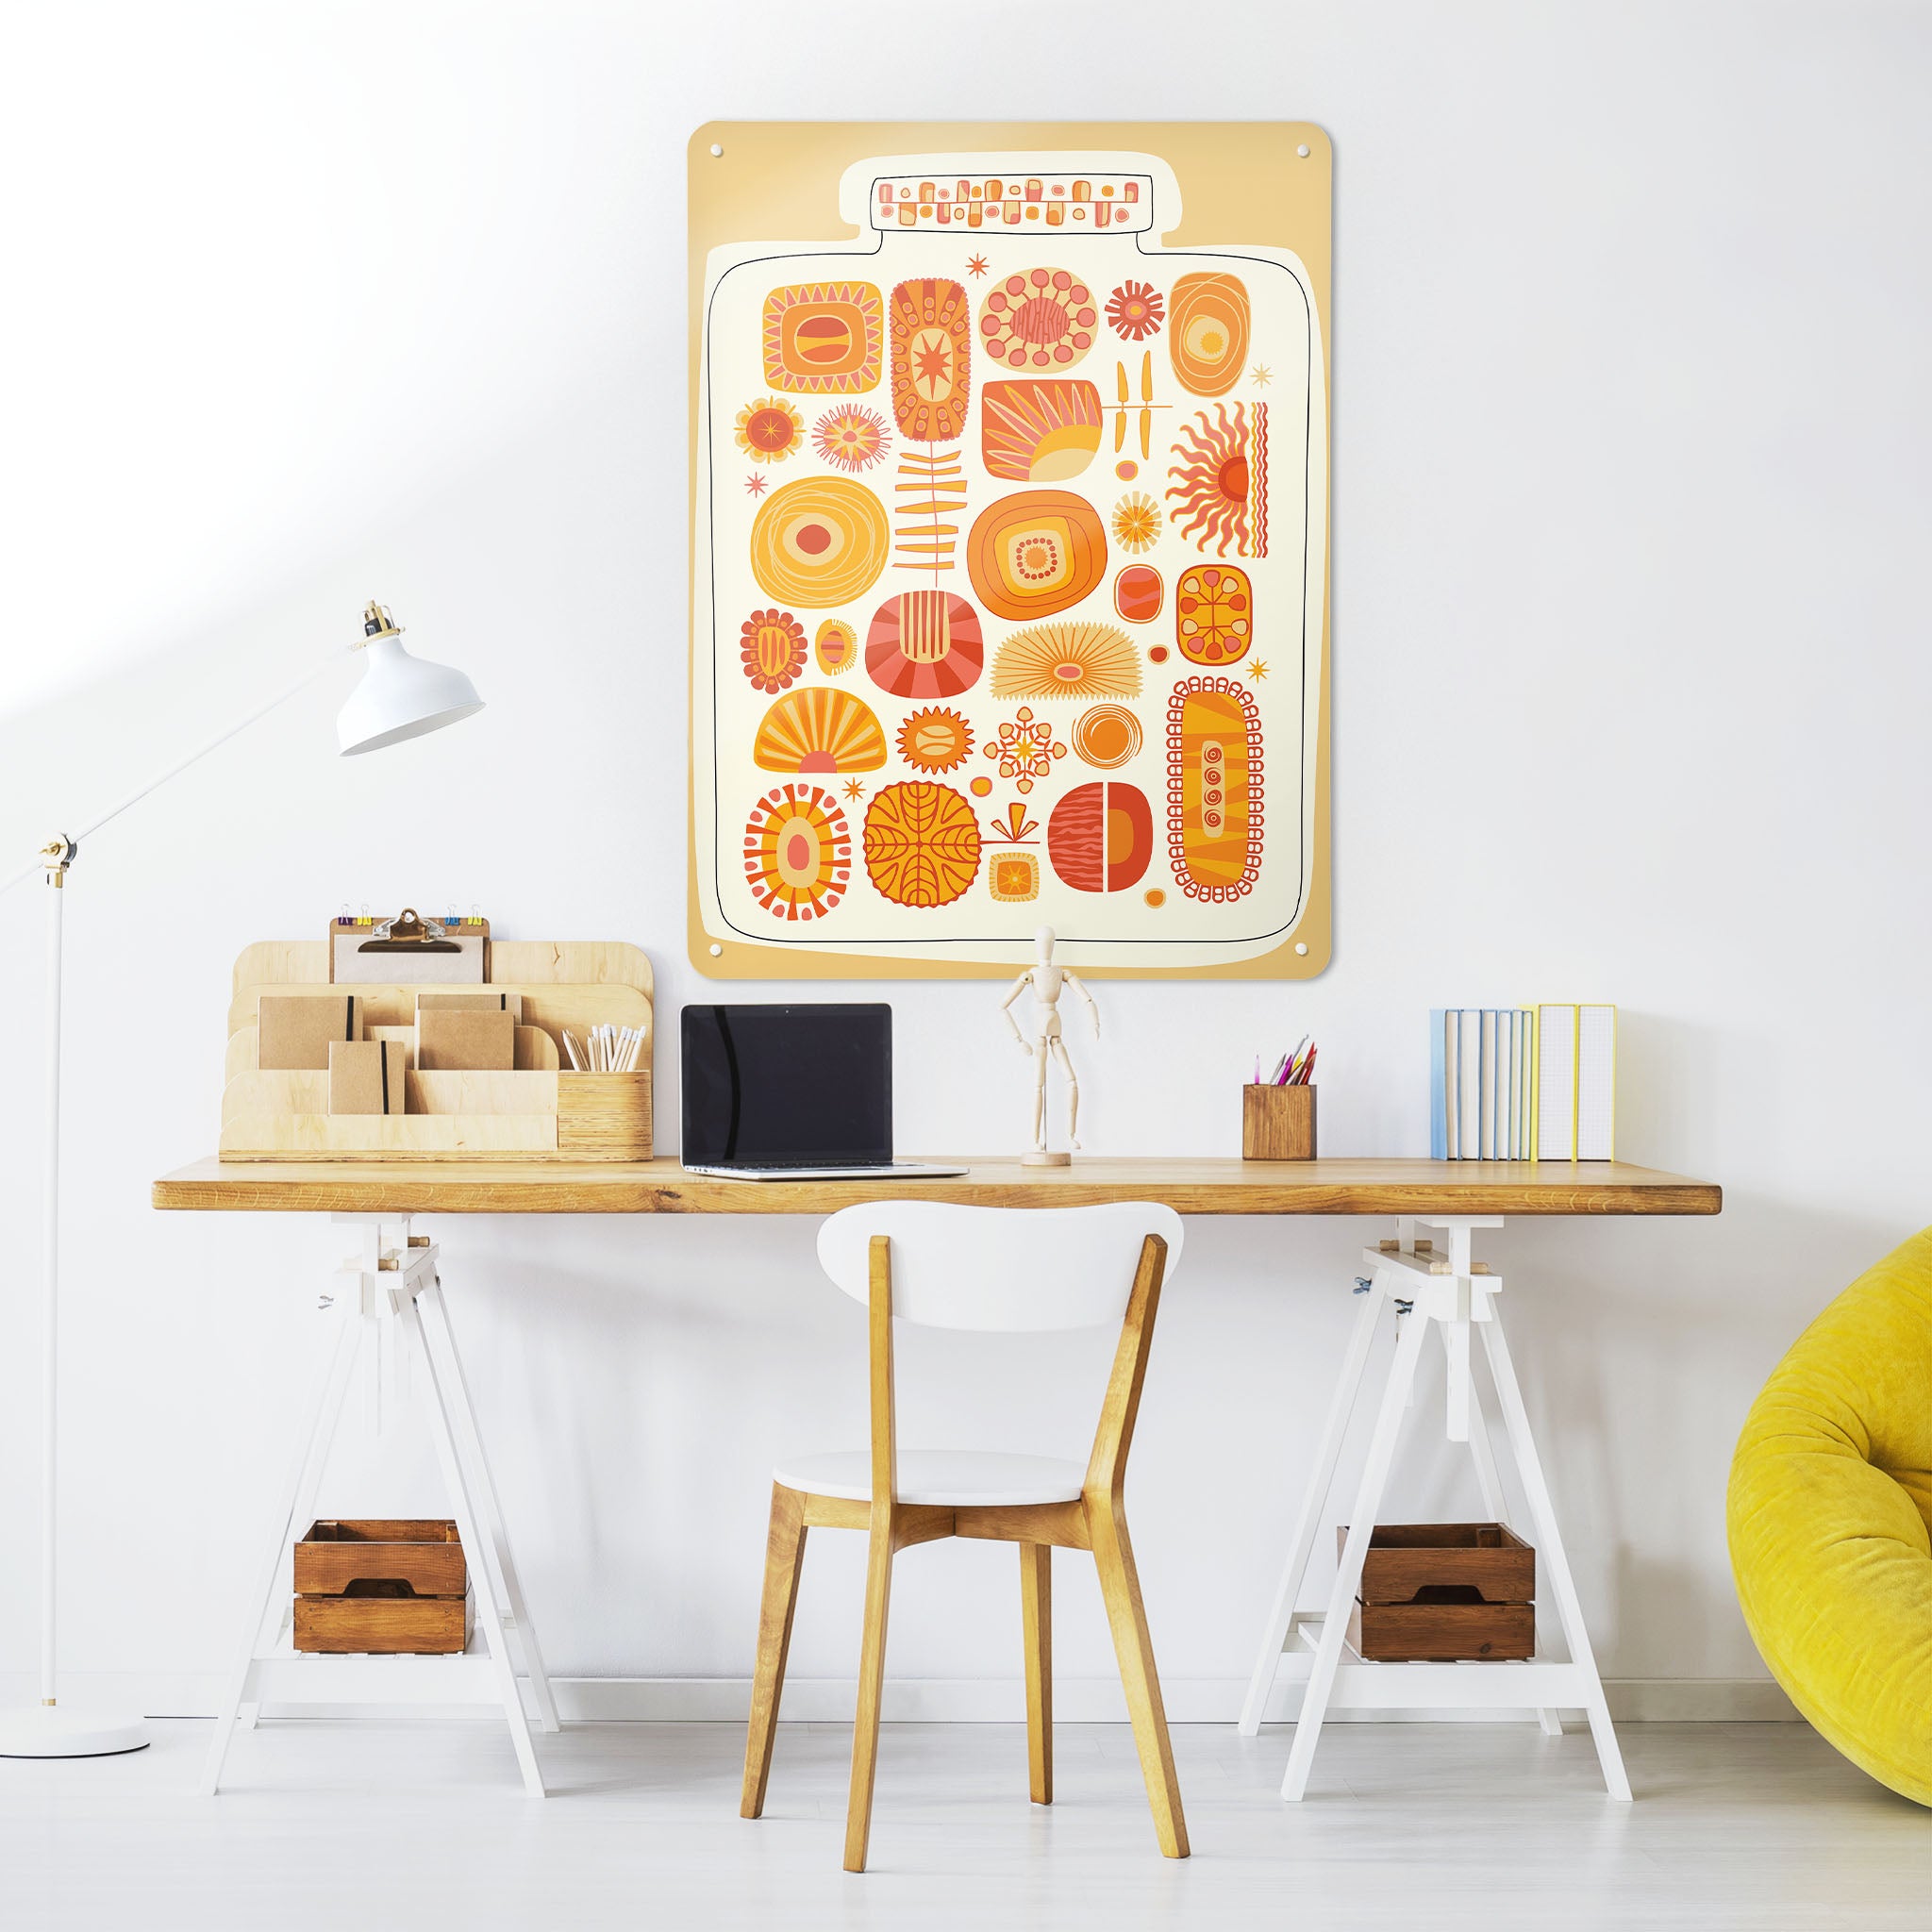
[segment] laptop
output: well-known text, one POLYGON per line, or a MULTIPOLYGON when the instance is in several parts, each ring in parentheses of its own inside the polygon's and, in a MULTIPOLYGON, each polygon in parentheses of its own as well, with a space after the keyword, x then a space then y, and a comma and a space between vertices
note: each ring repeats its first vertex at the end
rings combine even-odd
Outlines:
POLYGON ((966 1174, 964 1166, 893 1161, 891 1008, 886 1004, 686 1006, 681 1012, 682 1166, 693 1174, 745 1180, 938 1177, 966 1174))

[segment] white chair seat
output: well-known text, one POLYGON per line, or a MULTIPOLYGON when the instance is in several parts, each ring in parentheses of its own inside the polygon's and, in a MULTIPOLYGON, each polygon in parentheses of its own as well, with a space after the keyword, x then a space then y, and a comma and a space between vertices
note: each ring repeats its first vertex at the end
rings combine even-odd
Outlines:
MULTIPOLYGON (((1027 1505, 1075 1500, 1080 1495, 1086 1473, 1083 1464, 1059 1458, 990 1452, 901 1452, 897 1464, 899 1500, 906 1504, 957 1507, 1027 1505)), ((842 1499, 871 1501, 871 1452, 855 1450, 805 1456, 782 1462, 774 1472, 775 1481, 791 1489, 842 1499)))

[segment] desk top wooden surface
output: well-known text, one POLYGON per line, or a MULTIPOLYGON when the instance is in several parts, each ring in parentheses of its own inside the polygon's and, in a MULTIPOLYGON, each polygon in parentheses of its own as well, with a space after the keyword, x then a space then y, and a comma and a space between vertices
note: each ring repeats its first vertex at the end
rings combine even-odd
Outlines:
POLYGON ((153 1183, 153 1206, 167 1209, 433 1213, 709 1213, 824 1214, 861 1201, 898 1195, 982 1206, 1076 1206, 1132 1199, 1160 1200, 1185 1215, 1714 1215, 1722 1208, 1719 1186, 1626 1163, 1441 1162, 1422 1159, 1327 1158, 1300 1162, 1246 1162, 1235 1159, 1078 1158, 1069 1168, 1025 1168, 1010 1158, 966 1159, 963 1177, 887 1182, 744 1182, 691 1175, 674 1158, 611 1164, 327 1161, 317 1163, 198 1161, 153 1183))

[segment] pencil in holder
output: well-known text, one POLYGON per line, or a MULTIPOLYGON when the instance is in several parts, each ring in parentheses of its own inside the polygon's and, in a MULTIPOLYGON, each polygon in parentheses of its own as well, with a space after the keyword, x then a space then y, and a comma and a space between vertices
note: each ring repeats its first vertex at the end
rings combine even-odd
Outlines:
POLYGON ((1311 1085, 1246 1084, 1243 1089, 1242 1158, 1247 1160, 1307 1160, 1316 1158, 1316 1088, 1311 1085))

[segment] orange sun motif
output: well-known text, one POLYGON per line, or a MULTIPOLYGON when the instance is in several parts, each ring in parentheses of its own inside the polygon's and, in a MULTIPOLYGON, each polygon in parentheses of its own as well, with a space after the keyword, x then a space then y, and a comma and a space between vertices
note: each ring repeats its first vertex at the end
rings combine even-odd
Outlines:
POLYGON ((989 267, 988 258, 982 254, 975 254, 970 258, 966 265, 967 272, 975 277, 982 277, 988 273, 989 267))
POLYGON ((1148 550, 1159 537, 1163 520, 1159 508, 1152 497, 1143 492, 1136 491, 1124 496, 1115 507, 1111 521, 1112 537, 1122 549, 1136 554, 1148 550))
POLYGON ((797 411, 780 396, 765 396, 743 408, 736 417, 736 440, 740 448, 756 461, 769 463, 785 460, 797 450, 803 432, 803 420, 797 411))
POLYGON ((902 758, 921 771, 931 773, 949 772, 964 761, 973 745, 973 729, 958 713, 947 708, 926 708, 906 717, 897 736, 897 745, 902 758))
POLYGON ((1206 555, 1211 544, 1215 556, 1225 557, 1231 544, 1237 557, 1267 557, 1267 405, 1257 403, 1249 408, 1237 401, 1231 409, 1217 402, 1211 418, 1204 409, 1183 427, 1175 445, 1166 498, 1174 505, 1172 514, 1176 530, 1206 555))

